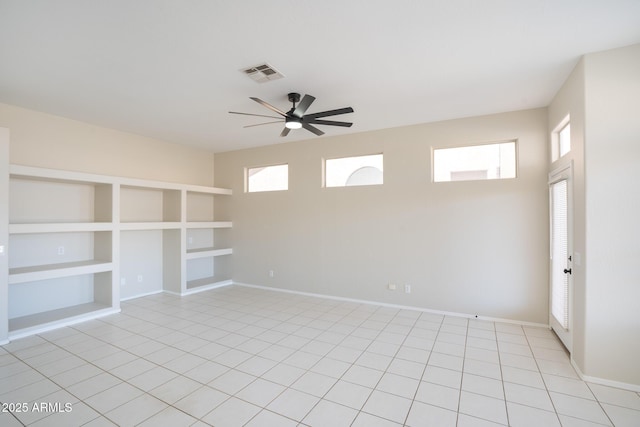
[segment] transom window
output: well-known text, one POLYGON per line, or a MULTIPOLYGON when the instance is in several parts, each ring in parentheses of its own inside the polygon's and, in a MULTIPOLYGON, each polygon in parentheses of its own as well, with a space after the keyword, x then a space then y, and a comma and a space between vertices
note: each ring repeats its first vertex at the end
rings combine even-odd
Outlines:
POLYGON ((324 178, 324 187, 330 187, 358 186, 367 185, 379 185, 383 184, 383 154, 368 155, 330 159, 325 159, 324 178))
POLYGON ((264 166, 258 167, 246 168, 245 185, 245 190, 248 192, 258 192, 275 191, 288 190, 288 164, 282 164, 280 165, 264 166))
POLYGON ((516 178, 516 141, 505 142, 433 150, 433 177, 435 182, 482 180, 516 178))
POLYGON ((569 117, 568 115, 558 126, 551 136, 551 147, 552 161, 554 162, 571 151, 571 129, 569 117))

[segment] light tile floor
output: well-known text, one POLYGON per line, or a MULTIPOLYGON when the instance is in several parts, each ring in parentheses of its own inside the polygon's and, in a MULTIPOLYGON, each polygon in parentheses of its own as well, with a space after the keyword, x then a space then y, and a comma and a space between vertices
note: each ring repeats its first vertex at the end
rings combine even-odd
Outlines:
POLYGON ((557 339, 549 330, 326 299, 237 286, 231 286, 182 298, 161 294, 123 302, 122 313, 11 342, 0 349, 0 425, 67 426, 243 426, 502 426, 640 426, 640 394, 580 381, 557 339))

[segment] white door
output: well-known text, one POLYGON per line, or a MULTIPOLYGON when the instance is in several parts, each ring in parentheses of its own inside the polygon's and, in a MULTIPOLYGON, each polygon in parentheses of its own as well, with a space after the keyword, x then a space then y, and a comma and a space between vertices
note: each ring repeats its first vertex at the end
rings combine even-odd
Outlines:
POLYGON ((571 168, 566 169, 550 175, 549 187, 550 193, 550 325, 568 350, 572 352, 572 230, 572 218, 571 203, 572 199, 571 168))

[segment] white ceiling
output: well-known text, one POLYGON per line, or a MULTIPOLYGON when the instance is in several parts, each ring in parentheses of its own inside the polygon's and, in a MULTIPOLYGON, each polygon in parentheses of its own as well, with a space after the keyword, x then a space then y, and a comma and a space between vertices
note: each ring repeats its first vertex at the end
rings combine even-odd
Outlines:
POLYGON ((287 138, 278 137, 283 126, 276 124, 247 128, 242 126, 263 122, 261 118, 230 115, 228 110, 270 115, 269 111, 248 98, 258 97, 285 111, 291 107, 285 95, 292 91, 317 96, 308 113, 349 106, 356 112, 333 119, 355 122, 350 129, 322 126, 327 136, 543 106, 547 106, 582 54, 640 43, 640 0, 327 0, 321 1, 287 0, 252 1, 192 0, 0 0, 0 102, 16 105, 173 142, 206 148, 217 152, 317 137, 304 130, 292 131, 287 138), (238 70, 267 61, 287 76, 283 79, 262 84, 252 81, 238 70))

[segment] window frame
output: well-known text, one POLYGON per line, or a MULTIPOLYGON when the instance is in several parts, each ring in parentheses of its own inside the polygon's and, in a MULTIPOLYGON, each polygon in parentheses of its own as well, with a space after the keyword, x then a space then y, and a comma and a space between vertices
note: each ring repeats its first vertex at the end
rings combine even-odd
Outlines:
POLYGON ((511 139, 506 139, 490 141, 485 141, 448 146, 431 147, 431 182, 436 184, 460 182, 473 182, 496 181, 500 181, 513 179, 517 179, 519 176, 519 147, 520 143, 518 138, 509 138, 511 139), (440 181, 436 180, 436 165, 435 152, 438 150, 444 150, 462 148, 469 148, 474 147, 506 144, 509 143, 514 143, 514 176, 510 177, 506 177, 478 179, 456 180, 448 180, 440 181))
POLYGON ((321 182, 321 188, 336 188, 359 187, 367 187, 380 186, 384 185, 384 152, 374 152, 372 153, 351 155, 347 155, 332 157, 322 157, 321 160, 322 169, 321 182), (382 182, 380 183, 367 184, 351 185, 337 185, 327 186, 327 161, 343 159, 355 158, 362 157, 368 157, 370 156, 382 156, 382 182))
POLYGON ((551 160, 551 164, 561 159, 571 152, 572 148, 571 139, 571 129, 569 135, 569 148, 567 152, 561 155, 560 142, 560 133, 569 126, 571 125, 571 119, 570 114, 567 114, 556 126, 551 133, 551 139, 550 137, 551 145, 551 154, 550 152, 551 160))
POLYGON ((244 192, 248 194, 287 191, 289 190, 289 165, 288 161, 283 163, 276 163, 266 164, 254 166, 244 166, 244 192), (287 174, 286 184, 286 188, 282 188, 265 190, 251 191, 250 189, 249 180, 250 176, 249 174, 250 170, 264 168, 277 167, 280 166, 286 166, 287 174))

